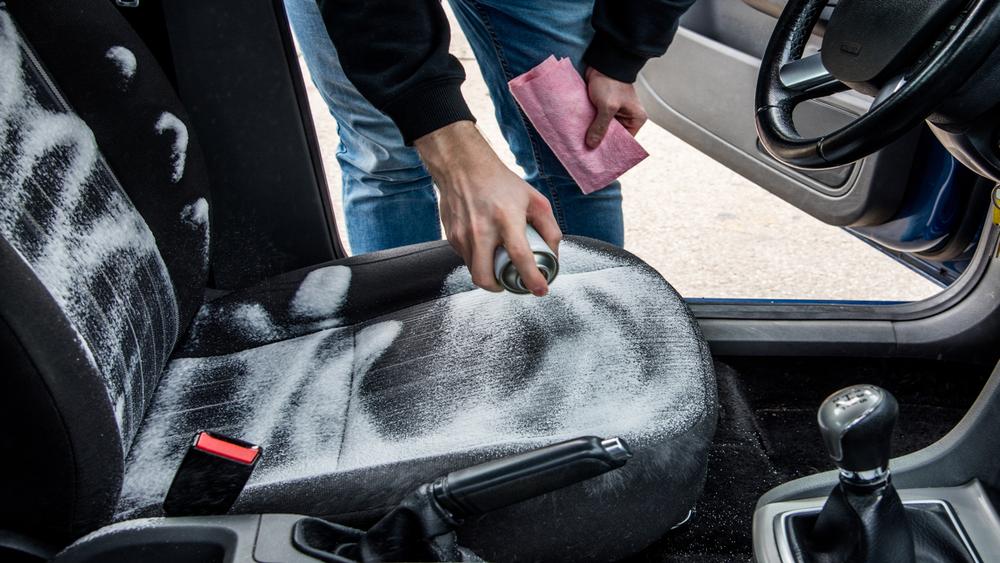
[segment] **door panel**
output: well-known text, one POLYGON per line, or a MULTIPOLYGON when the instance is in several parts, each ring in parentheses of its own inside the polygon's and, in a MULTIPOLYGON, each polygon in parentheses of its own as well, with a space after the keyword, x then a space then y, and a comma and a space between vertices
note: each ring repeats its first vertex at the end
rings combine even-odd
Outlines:
MULTIPOLYGON (((758 59, 762 57, 777 18, 740 0, 698 0, 684 17, 682 23, 684 28, 711 39, 758 59)), ((768 0, 755 0, 756 5, 774 5, 780 9, 784 6, 784 1, 768 0)))
MULTIPOLYGON (((776 20, 771 16, 737 0, 700 0, 682 20, 682 26, 666 56, 651 61, 642 72, 638 83, 640 94, 653 121, 750 180, 819 219, 837 226, 863 226, 880 224, 893 216, 900 207, 919 135, 915 130, 881 152, 853 165, 822 171, 801 171, 785 166, 766 154, 758 140, 754 122, 754 95, 759 62, 776 20)), ((867 109, 871 100, 853 92, 801 104, 794 117, 800 131, 808 135, 822 134, 836 129, 867 109)), ((752 0, 774 4, 775 0, 752 0)), ((818 37, 810 49, 816 50, 818 37)))

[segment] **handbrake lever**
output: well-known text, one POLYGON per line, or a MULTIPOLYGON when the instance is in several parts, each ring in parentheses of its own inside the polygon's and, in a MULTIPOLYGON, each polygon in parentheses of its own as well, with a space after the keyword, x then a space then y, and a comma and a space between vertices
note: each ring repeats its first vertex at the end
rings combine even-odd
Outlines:
POLYGON ((397 506, 366 532, 345 532, 343 527, 326 523, 321 524, 348 540, 327 558, 310 545, 306 538, 307 526, 317 527, 319 520, 307 519, 296 525, 295 543, 302 550, 326 561, 359 560, 368 563, 388 561, 461 561, 466 557, 457 544, 455 530, 463 519, 488 512, 572 485, 622 467, 632 455, 624 441, 618 438, 581 437, 531 451, 495 460, 452 472, 430 483, 425 483, 404 498, 397 506))
POLYGON ((591 436, 581 437, 527 452, 487 462, 471 467, 454 471, 435 480, 430 487, 436 502, 456 520, 485 513, 553 491, 622 467, 632 455, 626 443, 620 438, 603 439, 591 436))
POLYGON ((454 471, 429 483, 422 484, 366 532, 314 518, 304 518, 294 525, 292 542, 299 550, 323 561, 338 563, 400 561, 462 561, 466 555, 456 543, 455 529, 463 519, 488 512, 560 489, 622 467, 632 455, 626 443, 620 438, 603 439, 591 436, 578 438, 454 471))

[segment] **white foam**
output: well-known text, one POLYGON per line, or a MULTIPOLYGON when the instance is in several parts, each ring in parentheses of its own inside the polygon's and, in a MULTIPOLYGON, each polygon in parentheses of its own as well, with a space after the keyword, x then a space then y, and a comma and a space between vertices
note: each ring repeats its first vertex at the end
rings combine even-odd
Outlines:
POLYGON ((278 312, 278 317, 283 322, 275 322, 269 312, 261 303, 251 302, 222 303, 210 302, 200 308, 188 332, 188 348, 196 348, 205 341, 204 336, 215 331, 237 336, 248 344, 261 344, 284 338, 291 338, 340 326, 343 320, 337 315, 347 296, 351 274, 350 269, 344 266, 330 266, 310 272, 303 280, 288 305, 288 310, 292 317, 290 321, 278 312))
MULTIPOLYGON (((275 323, 268 310, 258 303, 208 303, 199 310, 189 331, 189 342, 196 346, 202 342, 206 333, 219 330, 231 334, 235 334, 252 343, 262 343, 281 338, 291 338, 340 326, 342 321, 338 314, 347 297, 351 278, 351 268, 337 265, 315 269, 305 276, 288 305, 288 309, 293 321, 275 323)), ((279 319, 284 317, 279 313, 279 319)))
POLYGON ((182 209, 181 216, 182 221, 195 228, 200 229, 207 227, 209 223, 209 204, 203 196, 192 203, 187 205, 182 209))
MULTIPOLYGON (((63 175, 59 180, 60 188, 47 195, 53 200, 53 212, 60 224, 68 222, 73 209, 68 207, 79 201, 86 182, 94 172, 98 159, 98 150, 92 133, 83 121, 71 114, 47 112, 32 100, 9 112, 11 118, 7 123, 21 130, 20 146, 9 149, 15 157, 10 176, 2 180, 14 188, 6 191, 11 200, 0 210, 0 221, 5 223, 13 221, 28 211, 25 207, 32 192, 25 184, 32 177, 40 160, 60 148, 65 147, 67 151, 62 170, 49 172, 63 175)), ((6 140, 3 148, 8 149, 6 140)))
POLYGON ((360 378, 391 345, 403 327, 398 321, 386 321, 369 326, 352 335, 352 329, 331 329, 223 356, 175 359, 170 365, 158 390, 151 409, 129 458, 117 518, 127 517, 135 511, 161 502, 170 484, 172 472, 164 469, 177 466, 184 449, 176 447, 179 434, 185 440, 204 423, 196 417, 189 421, 184 414, 208 408, 227 414, 223 418, 214 417, 212 428, 225 428, 225 434, 264 445, 265 453, 248 486, 263 486, 269 483, 335 472, 337 468, 352 379, 360 378), (192 391, 199 386, 214 384, 222 380, 231 393, 208 395, 192 391))
POLYGON ((181 213, 181 220, 194 229, 203 232, 202 249, 201 253, 203 266, 207 268, 209 264, 210 252, 210 227, 209 204, 205 198, 200 198, 184 207, 181 213))
POLYGON ((169 277, 149 228, 111 177, 101 157, 93 134, 85 122, 65 108, 52 111, 38 101, 45 94, 44 85, 29 85, 23 68, 29 63, 10 16, 0 10, 0 109, 0 154, 7 172, 0 177, 0 233, 26 262, 65 313, 83 346, 83 354, 104 377, 110 405, 118 420, 124 448, 129 444, 149 395, 177 335, 177 310, 169 277))
POLYGON ((242 331, 247 338, 254 339, 266 339, 275 337, 279 334, 278 330, 268 313, 262 305, 258 303, 251 303, 249 304, 240 304, 233 308, 231 312, 230 318, 242 331))
MULTIPOLYGON (((181 454, 164 446, 177 442, 176 433, 193 432, 208 419, 231 435, 261 442, 268 450, 247 486, 252 489, 278 483, 464 451, 503 452, 542 445, 581 435, 622 436, 636 447, 686 431, 706 414, 711 394, 707 353, 681 299, 652 271, 632 265, 619 258, 570 244, 565 255, 567 271, 545 299, 472 290, 452 294, 396 320, 375 323, 353 333, 349 328, 332 329, 225 356, 176 360, 171 364, 129 463, 119 517, 161 501, 172 475, 162 468, 175 466, 181 454), (224 380, 225 395, 192 389, 213 384, 224 380)), ((257 309, 248 308, 244 317, 265 323, 257 309)), ((326 287, 326 273, 315 276, 316 288, 326 287)))
MULTIPOLYGON (((473 290, 457 293, 443 300, 444 310, 429 366, 390 372, 400 379, 388 390, 386 399, 360 397, 360 382, 355 382, 352 411, 340 465, 342 469, 372 466, 472 449, 503 451, 511 443, 540 445, 580 435, 623 436, 639 445, 652 436, 661 437, 686 430, 703 415, 709 400, 704 382, 704 353, 681 301, 654 273, 633 266, 623 267, 624 260, 569 243, 560 255, 566 268, 545 298, 473 290), (403 417, 384 406, 386 400, 411 412, 403 417), (403 378, 411 369, 418 374, 412 385, 403 378), (406 421, 389 433, 394 423, 387 414, 406 421), (544 334, 544 341, 530 342, 533 336, 544 334)), ((461 267, 450 277, 450 289, 468 285, 467 271, 461 267)), ((379 370, 395 370, 394 366, 378 365, 379 370)))
POLYGON ((105 56, 114 63, 122 75, 126 86, 134 76, 137 69, 137 60, 135 54, 130 50, 122 46, 113 46, 107 51, 105 56))
POLYGON ((163 112, 160 116, 155 125, 156 132, 161 135, 170 132, 173 136, 173 141, 171 159, 173 169, 171 177, 171 181, 175 183, 179 182, 183 176, 186 159, 186 154, 189 138, 187 127, 180 119, 170 112, 163 112))
POLYGON ((616 267, 627 267, 634 268, 635 264, 629 262, 619 256, 597 249, 583 246, 571 240, 561 242, 559 249, 559 256, 560 274, 570 274, 589 273, 616 267))
POLYGON ((354 338, 354 346, 352 371, 357 379, 361 379, 369 371, 376 360, 381 357, 402 331, 403 323, 395 320, 390 320, 368 326, 358 332, 354 338))
MULTIPOLYGON (((22 58, 19 46, 19 39, 9 15, 4 10, 0 15, 0 53, 4 53, 0 58, 0 76, 7 77, 17 77, 21 75, 22 58)), ((23 107, 26 102, 23 79, 14 79, 8 78, 0 81, 0 139, 6 137, 9 117, 11 113, 23 107)))
POLYGON ((349 267, 337 265, 320 268, 312 271, 304 278, 290 304, 290 309, 293 314, 310 319, 329 319, 337 315, 347 296, 351 278, 351 271, 349 267))
MULTIPOLYGON (((267 381, 273 379, 275 370, 284 374, 270 387, 268 394, 260 394, 249 424, 242 429, 241 436, 260 444, 273 444, 276 432, 283 431, 302 436, 304 442, 309 443, 308 436, 322 434, 323 430, 316 425, 325 423, 326 427, 340 426, 344 409, 335 407, 338 402, 346 405, 344 380, 349 378, 351 366, 351 350, 345 350, 324 361, 324 355, 320 347, 326 342, 322 333, 318 336, 311 335, 299 339, 299 345, 293 352, 281 355, 286 360, 278 367, 271 361, 261 362, 258 354, 254 353, 247 364, 248 374, 247 383, 256 386, 255 381, 267 381), (289 424, 289 428, 282 428, 281 422, 294 413, 295 424, 289 424), (328 385, 319 387, 315 385, 317 380, 326 381, 328 385), (310 389, 312 393, 301 393, 305 389, 310 389)), ((298 454, 296 458, 309 457, 312 452, 304 451, 306 444, 297 443, 297 438, 292 437, 288 453, 298 454)))
POLYGON ((276 427, 274 423, 289 412, 295 413, 295 432, 306 440, 285 449, 296 454, 282 463, 269 465, 253 479, 252 486, 265 486, 270 483, 293 480, 336 472, 339 468, 345 420, 347 416, 351 380, 361 379, 397 338, 402 329, 400 321, 385 321, 362 329, 353 337, 354 346, 321 365, 294 366, 307 369, 291 371, 310 382, 308 404, 299 404, 289 401, 292 386, 298 388, 303 385, 298 381, 286 388, 283 399, 269 400, 267 414, 256 418, 266 420, 254 430, 247 430, 248 435, 276 427), (317 448, 315 439, 335 428, 338 439, 336 443, 317 448), (337 379, 337 385, 317 385, 316 381, 337 379))
MULTIPOLYGON (((625 261, 621 258, 605 252, 582 246, 572 241, 566 240, 559 245, 559 276, 591 272, 599 270, 628 265, 625 261)), ((460 267, 451 272, 444 283, 442 290, 442 295, 450 295, 466 291, 476 290, 476 286, 472 282, 470 273, 466 267, 460 267)), ((558 276, 551 286, 559 284, 558 276)), ((531 299, 525 295, 524 299, 531 299)))

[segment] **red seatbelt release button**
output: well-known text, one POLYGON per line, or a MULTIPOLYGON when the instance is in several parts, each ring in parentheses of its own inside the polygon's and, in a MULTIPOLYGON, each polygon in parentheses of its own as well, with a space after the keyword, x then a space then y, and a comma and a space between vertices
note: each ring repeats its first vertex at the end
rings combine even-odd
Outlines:
POLYGON ((253 464, 257 459, 260 453, 260 447, 256 445, 245 445, 246 443, 237 443, 228 439, 223 439, 206 432, 200 432, 195 439, 194 448, 226 459, 247 465, 253 464))

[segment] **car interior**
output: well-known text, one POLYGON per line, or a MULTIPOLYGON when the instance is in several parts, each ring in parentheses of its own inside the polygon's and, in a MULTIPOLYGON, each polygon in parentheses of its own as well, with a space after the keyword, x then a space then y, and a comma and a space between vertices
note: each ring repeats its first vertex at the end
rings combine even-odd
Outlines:
POLYGON ((806 213, 848 231, 939 284, 942 292, 919 303, 685 299, 654 269, 622 248, 569 235, 560 246, 557 280, 546 298, 479 290, 446 240, 348 257, 336 223, 302 76, 281 0, 0 0, 0 488, 0 560, 18 562, 552 561, 981 562, 1000 560, 1000 291, 1000 9, 993 0, 702 0, 689 11, 669 52, 644 68, 637 85, 652 121, 806 213))

